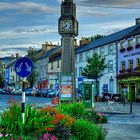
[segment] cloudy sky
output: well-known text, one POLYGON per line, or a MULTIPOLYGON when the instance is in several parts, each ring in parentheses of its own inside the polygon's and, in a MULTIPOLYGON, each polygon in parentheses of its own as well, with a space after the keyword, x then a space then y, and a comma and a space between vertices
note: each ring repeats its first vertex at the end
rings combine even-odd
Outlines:
MULTIPOLYGON (((54 42, 55 44, 60 43, 60 39, 61 37, 58 33, 58 20, 60 16, 60 8, 61 0, 0 0, 0 57, 8 56, 17 52, 24 56, 29 46, 34 47, 37 49, 41 48, 41 44, 45 42, 54 42)), ((135 25, 135 18, 140 17, 140 0, 75 0, 77 8, 77 18, 79 22, 79 36, 76 38, 79 39, 84 36, 87 37, 94 35, 99 34, 107 35, 131 26, 135 25)))

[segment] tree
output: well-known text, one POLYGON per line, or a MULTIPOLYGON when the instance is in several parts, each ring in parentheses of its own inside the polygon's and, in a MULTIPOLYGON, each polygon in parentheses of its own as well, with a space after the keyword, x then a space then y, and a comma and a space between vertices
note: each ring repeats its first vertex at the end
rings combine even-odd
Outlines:
POLYGON ((0 87, 1 87, 5 86, 3 85, 4 79, 3 75, 1 73, 0 75, 0 87))
POLYGON ((92 35, 89 39, 91 40, 89 41, 95 41, 93 40, 99 39, 105 37, 105 35, 102 35, 98 34, 93 36, 92 35))
POLYGON ((107 69, 107 65, 105 63, 105 58, 97 54, 98 53, 93 53, 93 56, 89 58, 88 58, 86 67, 84 68, 83 68, 82 72, 83 73, 81 74, 89 79, 94 79, 96 83, 96 96, 100 95, 99 94, 98 87, 98 80, 102 75, 103 77, 103 72, 106 67, 107 69))
POLYGON ((35 81, 38 74, 35 68, 35 67, 34 63, 36 59, 35 60, 36 52, 35 50, 32 50, 28 55, 31 60, 32 60, 33 64, 34 67, 32 72, 30 76, 28 77, 27 78, 27 79, 29 82, 31 89, 33 86, 35 81))

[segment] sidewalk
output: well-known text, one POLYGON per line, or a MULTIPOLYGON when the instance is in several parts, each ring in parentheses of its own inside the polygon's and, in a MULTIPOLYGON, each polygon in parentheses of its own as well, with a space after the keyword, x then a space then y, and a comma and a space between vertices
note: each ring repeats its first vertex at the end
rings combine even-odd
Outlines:
MULTIPOLYGON (((111 114, 109 113, 114 114, 130 114, 130 102, 128 102, 124 105, 126 106, 124 106, 123 102, 117 102, 117 103, 119 106, 119 110, 115 112, 111 109, 110 108, 107 112, 104 108, 105 104, 105 102, 95 102, 94 105, 94 110, 98 112, 102 112, 107 114, 111 114)), ((140 116, 140 103, 138 102, 133 102, 132 105, 132 114, 139 114, 140 116)))

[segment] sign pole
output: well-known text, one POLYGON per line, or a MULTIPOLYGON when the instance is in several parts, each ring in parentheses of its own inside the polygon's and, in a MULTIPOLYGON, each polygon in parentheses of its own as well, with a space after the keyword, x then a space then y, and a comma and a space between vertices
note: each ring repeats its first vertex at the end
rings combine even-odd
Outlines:
POLYGON ((22 106, 21 104, 22 110, 22 121, 24 124, 25 120, 25 82, 26 78, 23 78, 22 91, 22 106))

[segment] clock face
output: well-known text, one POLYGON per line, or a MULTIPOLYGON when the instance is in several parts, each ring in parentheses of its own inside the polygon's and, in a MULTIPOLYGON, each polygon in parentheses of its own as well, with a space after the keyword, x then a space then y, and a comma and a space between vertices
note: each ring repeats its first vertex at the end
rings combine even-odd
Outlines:
POLYGON ((65 32, 70 31, 71 31, 73 26, 72 21, 73 20, 62 20, 61 23, 61 30, 63 31, 67 31, 65 32))

